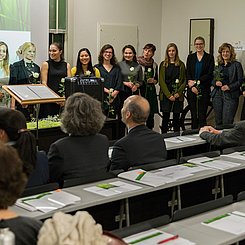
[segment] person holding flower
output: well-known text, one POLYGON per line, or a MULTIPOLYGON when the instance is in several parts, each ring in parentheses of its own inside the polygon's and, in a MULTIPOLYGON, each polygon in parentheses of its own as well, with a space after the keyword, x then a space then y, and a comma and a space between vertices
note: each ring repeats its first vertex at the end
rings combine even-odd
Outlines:
POLYGON ((96 66, 96 67, 100 72, 102 78, 103 76, 104 80, 104 97, 105 101, 104 106, 104 111, 107 116, 115 118, 117 114, 120 118, 120 112, 119 105, 120 103, 118 94, 123 90, 122 78, 119 66, 117 64, 117 58, 116 60, 114 49, 112 45, 108 44, 105 44, 101 49, 98 58, 98 62, 99 62, 96 66))
POLYGON ((199 36, 195 38, 194 43, 196 52, 188 55, 186 66, 187 72, 187 80, 188 84, 187 89, 187 100, 190 108, 192 123, 192 129, 196 129, 204 126, 207 124, 206 117, 207 111, 210 100, 211 84, 213 77, 214 63, 214 59, 213 55, 206 53, 204 49, 205 47, 205 42, 204 38, 199 36))
MULTIPOLYGON (((66 77, 70 77, 71 75, 71 71, 70 64, 64 61, 63 54, 63 49, 61 44, 56 42, 55 42, 50 45, 49 50, 49 60, 44 62, 41 67, 41 76, 42 84, 46 85, 56 93, 60 95, 60 96, 64 96, 59 91, 61 88, 62 79, 66 77)), ((48 116, 52 116, 56 115, 60 113, 60 110, 63 105, 62 103, 49 103, 41 106, 40 116, 45 118, 48 116)))
POLYGON ((160 99, 161 110, 163 114, 162 125, 162 133, 167 133, 169 123, 170 113, 173 112, 173 128, 175 132, 180 131, 180 114, 183 109, 184 93, 183 95, 186 84, 185 67, 183 62, 179 58, 177 45, 173 43, 169 43, 166 49, 164 61, 161 62, 159 70, 160 99))
POLYGON ((122 99, 121 103, 123 104, 123 103, 127 98, 133 94, 139 94, 139 89, 138 89, 143 83, 143 74, 141 65, 137 64, 136 52, 135 48, 131 45, 125 45, 122 50, 123 58, 121 62, 119 62, 120 70, 121 68, 122 79, 124 87, 124 92, 120 94, 122 95, 122 99))
POLYGON ((243 82, 243 70, 242 66, 240 62, 236 61, 236 54, 232 45, 228 43, 224 43, 218 48, 218 53, 219 53, 217 58, 218 64, 215 68, 213 84, 214 88, 211 94, 215 116, 216 126, 219 126, 225 124, 232 124, 239 104, 240 88, 243 82), (220 73, 216 72, 220 70, 220 73))
POLYGON ((77 76, 86 77, 91 76, 100 77, 100 73, 98 69, 92 65, 92 59, 90 51, 86 48, 83 48, 79 50, 77 57, 77 61, 76 66, 71 69, 71 76, 77 76))
MULTIPOLYGON (((40 68, 34 61, 36 54, 36 48, 34 43, 30 42, 26 42, 19 48, 18 53, 22 55, 23 59, 10 65, 10 71, 9 84, 12 85, 28 84, 37 83, 40 81, 40 68)), ((28 121, 29 120, 31 119, 30 116, 33 110, 34 109, 30 106, 24 106, 24 107, 18 103, 16 107, 19 110, 24 114, 28 121)), ((16 106, 14 105, 16 104, 12 103, 12 107, 16 106)))
POLYGON ((149 43, 144 46, 143 51, 143 55, 138 57, 137 60, 138 62, 142 67, 143 72, 144 76, 144 82, 142 86, 140 88, 140 94, 147 99, 150 104, 150 113, 148 118, 146 122, 146 126, 151 129, 155 128, 154 127, 154 114, 159 112, 158 111, 158 103, 155 85, 158 81, 158 68, 157 64, 154 60, 153 57, 156 50, 156 49, 155 45, 149 43))

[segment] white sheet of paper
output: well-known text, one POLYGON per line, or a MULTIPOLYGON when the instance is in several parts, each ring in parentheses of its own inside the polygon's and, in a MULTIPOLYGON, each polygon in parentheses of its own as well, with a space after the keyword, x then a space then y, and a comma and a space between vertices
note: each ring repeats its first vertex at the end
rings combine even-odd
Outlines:
MULTIPOLYGON (((159 242, 169 238, 174 237, 174 235, 155 229, 150 229, 150 230, 138 233, 128 237, 124 238, 124 241, 128 243, 128 244, 145 245, 157 245, 158 243, 159 242)), ((180 237, 177 238, 166 242, 166 244, 171 245, 191 245, 196 244, 185 239, 180 237)))
POLYGON ((203 224, 210 227, 224 231, 237 235, 239 235, 245 233, 245 217, 243 217, 239 215, 234 214, 230 213, 232 214, 228 214, 228 216, 216 220, 207 224, 203 223, 201 224, 203 224))
POLYGON ((195 138, 191 138, 184 136, 179 136, 177 137, 172 137, 164 139, 166 142, 176 143, 180 143, 193 141, 197 140, 195 138))
POLYGON ((116 182, 112 182, 108 183, 112 185, 112 186, 114 186, 108 189, 105 189, 101 187, 96 186, 92 186, 90 187, 84 188, 84 190, 97 194, 104 196, 111 196, 123 193, 124 192, 128 192, 136 190, 143 188, 142 187, 131 184, 126 183, 122 181, 114 181, 116 182))
POLYGON ((133 170, 125 172, 119 174, 118 177, 130 180, 139 183, 155 187, 166 184, 167 182, 160 176, 156 174, 149 172, 146 171, 141 169, 136 169, 134 170, 133 170), (143 177, 142 178, 138 180, 137 178, 141 173, 145 173, 143 177))

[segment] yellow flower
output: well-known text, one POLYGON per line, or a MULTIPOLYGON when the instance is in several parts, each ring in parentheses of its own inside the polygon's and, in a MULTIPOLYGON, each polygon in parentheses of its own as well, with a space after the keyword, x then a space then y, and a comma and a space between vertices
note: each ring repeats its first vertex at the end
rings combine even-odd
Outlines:
POLYGON ((109 93, 113 93, 114 91, 113 87, 112 89, 111 87, 109 90, 109 93))
POLYGON ((150 72, 151 72, 152 69, 150 68, 149 67, 147 71, 150 72))
POLYGON ((176 79, 175 82, 177 85, 179 83, 179 79, 176 79))

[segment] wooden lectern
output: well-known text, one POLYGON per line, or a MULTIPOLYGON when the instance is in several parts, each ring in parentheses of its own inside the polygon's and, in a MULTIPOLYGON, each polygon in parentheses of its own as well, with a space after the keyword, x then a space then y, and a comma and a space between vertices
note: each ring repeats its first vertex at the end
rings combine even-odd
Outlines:
POLYGON ((49 103, 64 102, 66 98, 62 97, 61 97, 45 85, 41 84, 27 84, 23 85, 6 85, 2 86, 3 89, 12 96, 12 100, 16 100, 17 101, 22 105, 38 104, 49 103))
POLYGON ((40 84, 26 84, 24 85, 5 85, 1 87, 5 90, 5 91, 11 95, 11 108, 15 108, 15 101, 18 101, 21 105, 25 106, 26 105, 37 105, 36 112, 36 121, 37 123, 36 134, 37 146, 38 144, 38 120, 39 114, 40 104, 49 103, 65 102, 65 97, 61 97, 48 87, 46 85, 40 84))

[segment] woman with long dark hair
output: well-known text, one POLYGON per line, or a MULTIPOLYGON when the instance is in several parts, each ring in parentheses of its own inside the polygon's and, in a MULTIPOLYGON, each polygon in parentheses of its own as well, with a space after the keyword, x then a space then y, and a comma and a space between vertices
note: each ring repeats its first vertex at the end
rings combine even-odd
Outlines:
MULTIPOLYGON (((50 88, 55 92, 61 96, 65 95, 59 91, 63 90, 62 87, 64 87, 64 83, 61 81, 66 77, 70 77, 71 73, 70 64, 64 61, 63 54, 63 49, 61 44, 56 42, 55 42, 50 45, 49 50, 49 60, 46 61, 42 64, 41 69, 41 79, 42 83, 46 85, 50 88)), ((62 103, 48 103, 50 104, 45 104, 42 108, 41 112, 41 116, 44 117, 56 115, 60 113, 60 110, 63 105, 62 103)))
POLYGON ((71 69, 71 75, 74 76, 83 76, 81 77, 87 76, 91 76, 100 77, 100 73, 98 69, 92 66, 92 59, 90 51, 86 48, 83 48, 78 51, 76 66, 71 69))
POLYGON ((104 78, 104 97, 105 101, 104 106, 105 114, 109 117, 116 117, 116 114, 120 116, 119 103, 119 97, 118 95, 123 89, 122 79, 120 69, 117 63, 113 46, 109 44, 106 44, 101 48, 100 53, 98 57, 98 62, 99 62, 96 66, 99 70, 102 78, 104 78))

